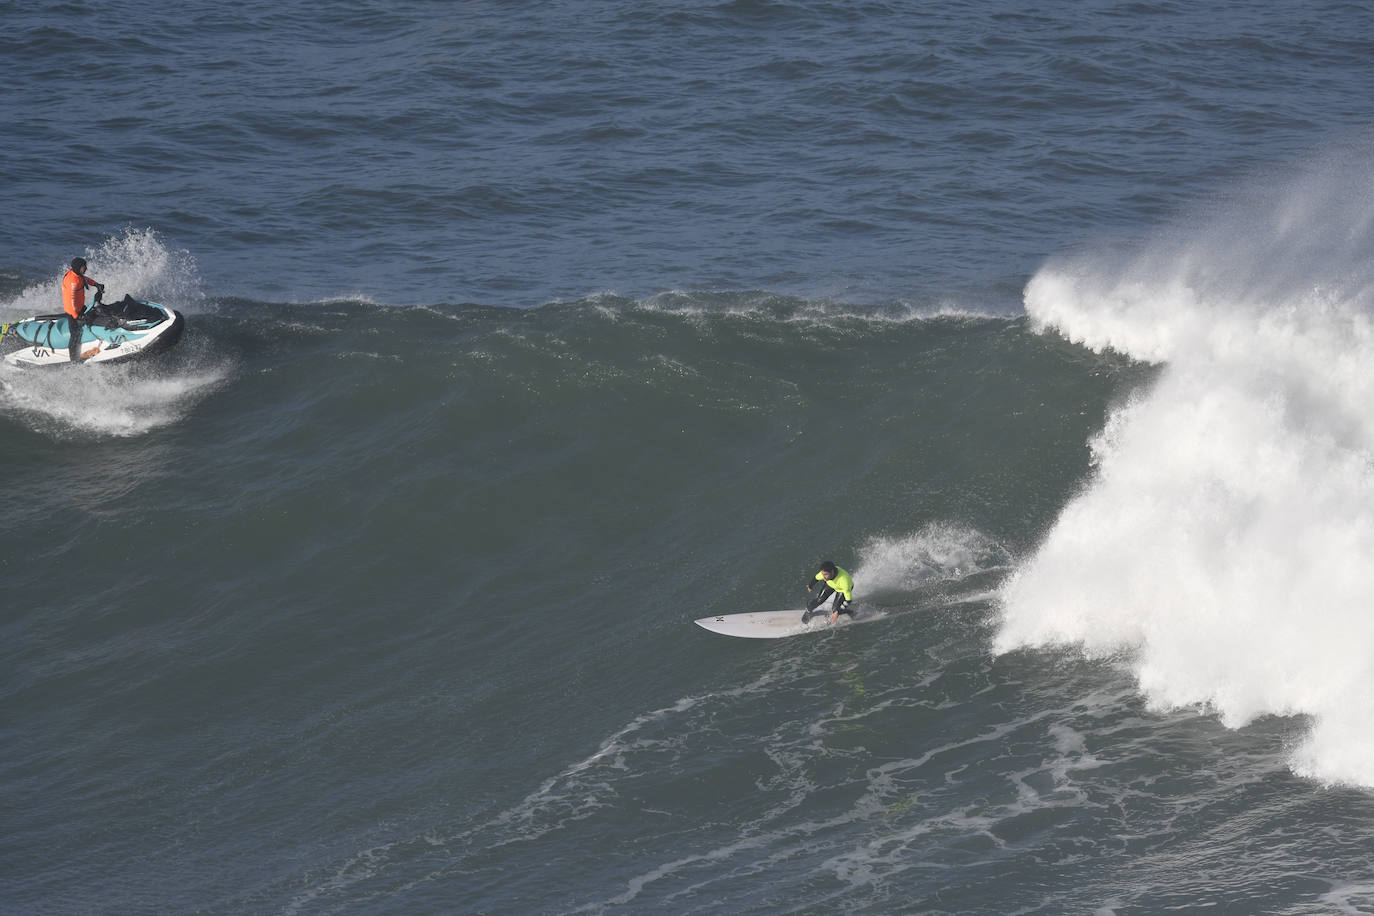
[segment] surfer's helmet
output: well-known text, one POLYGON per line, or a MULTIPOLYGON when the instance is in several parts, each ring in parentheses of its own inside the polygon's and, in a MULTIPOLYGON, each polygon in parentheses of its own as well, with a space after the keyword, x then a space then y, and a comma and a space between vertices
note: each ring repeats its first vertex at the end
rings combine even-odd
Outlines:
POLYGON ((76 257, 71 262, 71 269, 72 269, 78 272, 82 272, 87 268, 87 263, 85 259, 80 257, 76 257))

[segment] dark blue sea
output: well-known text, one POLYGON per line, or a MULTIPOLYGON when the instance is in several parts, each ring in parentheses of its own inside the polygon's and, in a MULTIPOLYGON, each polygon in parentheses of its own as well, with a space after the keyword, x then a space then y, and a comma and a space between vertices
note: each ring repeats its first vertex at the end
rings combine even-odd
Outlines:
POLYGON ((62 269, 79 255, 110 293, 160 301, 186 314, 187 334, 171 353, 122 366, 0 371, 0 913, 17 914, 1302 914, 1374 913, 1374 36, 1374 7, 1342 2, 608 2, 0 2, 0 323, 59 310, 62 269), (804 584, 826 558, 854 573, 855 623, 777 641, 730 638, 694 626, 697 617, 805 606, 804 584))

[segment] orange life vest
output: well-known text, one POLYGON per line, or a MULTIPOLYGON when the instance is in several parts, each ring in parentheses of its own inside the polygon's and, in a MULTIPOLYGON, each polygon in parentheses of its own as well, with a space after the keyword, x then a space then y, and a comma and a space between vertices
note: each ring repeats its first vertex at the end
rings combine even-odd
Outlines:
POLYGON ((62 282, 62 292, 63 306, 66 313, 73 318, 78 318, 85 307, 85 288, 90 281, 70 268, 64 276, 62 282))

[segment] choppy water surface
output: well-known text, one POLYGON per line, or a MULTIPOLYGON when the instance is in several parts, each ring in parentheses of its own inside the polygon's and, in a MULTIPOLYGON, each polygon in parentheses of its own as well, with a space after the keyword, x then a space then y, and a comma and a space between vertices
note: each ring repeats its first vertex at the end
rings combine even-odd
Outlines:
POLYGON ((770 913, 1360 913, 1374 907, 1369 581, 1374 513, 1370 403, 1370 11, 1361 7, 1093 3, 1040 13, 998 3, 376 4, 0 7, 7 138, 0 146, 0 321, 56 310, 61 265, 81 253, 111 292, 158 299, 188 314, 188 335, 167 360, 100 372, 0 373, 0 453, 9 497, 0 530, 0 721, 1 909, 21 913, 770 913), (771 642, 729 639, 692 626, 695 616, 802 605, 802 581, 827 557, 854 571, 862 617, 843 631, 771 642))

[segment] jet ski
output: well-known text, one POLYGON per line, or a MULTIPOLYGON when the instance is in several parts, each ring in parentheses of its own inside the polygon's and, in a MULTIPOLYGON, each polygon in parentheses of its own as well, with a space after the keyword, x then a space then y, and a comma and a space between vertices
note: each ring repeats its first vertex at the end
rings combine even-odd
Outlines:
MULTIPOLYGON (((112 303, 102 303, 102 291, 97 291, 92 303, 81 316, 80 363, 104 364, 129 361, 164 351, 178 343, 184 329, 184 317, 173 309, 126 295, 123 300, 112 303)), ((0 327, 0 343, 19 342, 20 346, 3 357, 12 366, 27 367, 69 365, 69 317, 63 313, 33 317, 0 327)))

